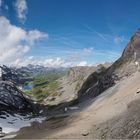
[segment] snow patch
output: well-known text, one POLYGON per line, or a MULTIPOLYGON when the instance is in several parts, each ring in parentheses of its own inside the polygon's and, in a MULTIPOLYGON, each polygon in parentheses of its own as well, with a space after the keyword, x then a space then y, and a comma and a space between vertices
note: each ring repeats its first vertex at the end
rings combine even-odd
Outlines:
POLYGON ((20 128, 28 126, 31 126, 32 121, 33 122, 37 122, 41 123, 42 121, 46 119, 46 117, 40 117, 36 118, 38 117, 34 118, 29 118, 29 116, 24 117, 26 116, 14 115, 16 116, 9 115, 9 117, 8 117, 4 115, 1 116, 6 118, 7 119, 0 118, 0 127, 2 127, 4 133, 16 132, 20 130, 20 128))
POLYGON ((139 62, 137 61, 135 61, 135 65, 138 66, 139 66, 139 62))

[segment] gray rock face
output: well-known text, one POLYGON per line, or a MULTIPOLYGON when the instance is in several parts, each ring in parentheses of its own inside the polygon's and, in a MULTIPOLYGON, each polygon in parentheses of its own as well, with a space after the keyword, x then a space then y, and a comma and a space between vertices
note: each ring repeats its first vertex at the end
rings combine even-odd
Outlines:
POLYGON ((130 41, 126 47, 122 55, 122 57, 132 57, 137 60, 140 59, 140 28, 134 35, 134 37, 133 35, 130 41))
POLYGON ((116 81, 118 77, 115 75, 109 74, 108 69, 106 70, 104 70, 100 72, 99 73, 95 72, 89 76, 82 86, 78 93, 78 97, 79 101, 81 100, 85 100, 86 98, 89 99, 87 98, 92 98, 97 96, 107 89, 115 84, 115 79, 116 81))
POLYGON ((7 81, 11 81, 17 83, 19 82, 19 80, 17 72, 13 69, 8 68, 7 66, 3 65, 4 66, 0 66, 0 68, 2 72, 1 76, 1 80, 7 81))
POLYGON ((0 111, 8 111, 6 110, 15 111, 30 111, 32 110, 32 106, 30 102, 27 98, 25 98, 21 91, 12 83, 8 81, 0 81, 0 111))
POLYGON ((10 68, 4 65, 2 66, 0 66, 0 80, 6 81, 10 81, 16 84, 17 85, 21 85, 28 81, 32 81, 33 79, 33 78, 26 74, 26 73, 19 70, 15 68, 10 67, 10 68))

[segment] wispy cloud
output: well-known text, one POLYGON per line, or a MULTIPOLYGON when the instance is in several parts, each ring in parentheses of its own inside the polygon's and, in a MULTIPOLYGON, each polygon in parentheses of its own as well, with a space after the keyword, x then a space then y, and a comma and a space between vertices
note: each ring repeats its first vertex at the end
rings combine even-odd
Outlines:
POLYGON ((89 47, 91 48, 84 48, 83 51, 84 55, 88 56, 92 54, 93 52, 93 47, 89 47))
POLYGON ((65 67, 82 66, 89 66, 88 61, 85 60, 85 58, 88 58, 91 54, 92 56, 93 50, 93 48, 86 48, 79 50, 75 51, 71 51, 70 54, 65 57, 61 56, 55 57, 51 56, 51 58, 46 58, 42 56, 40 57, 35 57, 33 56, 29 57, 25 57, 25 59, 21 58, 23 59, 18 58, 15 62, 14 65, 19 66, 23 66, 21 65, 25 66, 29 64, 36 65, 41 65, 49 67, 65 67))
POLYGON ((36 30, 32 30, 27 33, 27 38, 25 39, 29 41, 28 42, 32 45, 35 43, 35 39, 36 40, 44 38, 47 38, 48 40, 48 34, 43 33, 35 29, 36 30))
POLYGON ((75 62, 81 61, 86 58, 87 60, 88 58, 89 57, 94 54, 94 48, 90 47, 91 48, 86 48, 80 49, 76 51, 71 51, 71 53, 69 57, 68 56, 67 61, 77 61, 75 62))
POLYGON ((17 15, 19 19, 21 22, 22 23, 24 23, 26 20, 26 16, 28 9, 26 0, 16 0, 15 6, 17 13, 17 15))
POLYGON ((87 66, 88 65, 87 61, 82 61, 76 66, 87 66))
MULTIPOLYGON (((18 67, 23 66, 27 66, 28 64, 37 65, 42 65, 48 67, 65 67, 82 66, 91 66, 107 62, 112 62, 116 60, 116 59, 120 57, 120 53, 114 51, 110 51, 96 50, 94 48, 93 54, 93 60, 91 61, 90 61, 87 59, 83 57, 77 55, 79 54, 77 53, 74 55, 73 53, 73 59, 72 57, 62 58, 62 56, 60 57, 56 57, 48 58, 41 56, 43 57, 29 56, 30 57, 25 56, 24 58, 20 58, 16 59, 17 60, 13 62, 15 63, 11 63, 14 65, 18 67), (98 58, 96 59, 94 59, 94 58, 98 58), (102 59, 98 60, 100 58, 102 59)), ((81 54, 82 53, 85 51, 81 50, 81 54)))
POLYGON ((86 29, 91 32, 92 32, 105 41, 109 42, 107 41, 111 42, 110 41, 106 35, 102 33, 98 32, 91 27, 87 25, 84 25, 85 29, 86 29))
POLYGON ((94 50, 94 54, 101 55, 111 56, 118 57, 120 56, 120 53, 115 51, 101 50, 94 50))
POLYGON ((118 36, 114 37, 114 42, 117 46, 118 45, 124 41, 125 40, 124 36, 118 36))
POLYGON ((65 45, 65 47, 68 47, 73 49, 74 47, 74 49, 79 48, 77 47, 83 45, 78 41, 74 40, 76 39, 71 39, 71 37, 69 37, 57 36, 56 38, 56 36, 52 38, 54 39, 53 40, 58 42, 56 43, 59 43, 65 45), (76 46, 76 47, 75 48, 75 46, 76 46))
POLYGON ((27 66, 28 64, 37 65, 41 65, 47 67, 71 67, 76 65, 76 63, 74 62, 68 61, 65 59, 59 57, 55 58, 49 58, 51 59, 45 58, 38 58, 31 56, 27 57, 23 58, 25 59, 20 59, 20 58, 16 60, 13 64, 13 65, 18 67, 23 66, 27 66))
POLYGON ((3 1, 1 0, 0 1, 0 8, 2 5, 3 1))
POLYGON ((113 62, 118 59, 121 55, 121 53, 116 51, 110 50, 112 51, 106 50, 94 50, 94 52, 93 56, 97 58, 97 60, 95 60, 97 64, 98 63, 111 62, 113 62), (101 60, 98 60, 99 59, 101 60))
POLYGON ((125 40, 125 42, 129 40, 127 39, 126 39, 124 35, 115 35, 118 33, 116 31, 116 34, 114 32, 109 34, 102 33, 98 32, 91 27, 87 25, 84 25, 85 29, 86 29, 91 32, 95 34, 103 41, 105 41, 105 42, 113 45, 114 42, 114 45, 118 45, 117 46, 124 42, 125 40))

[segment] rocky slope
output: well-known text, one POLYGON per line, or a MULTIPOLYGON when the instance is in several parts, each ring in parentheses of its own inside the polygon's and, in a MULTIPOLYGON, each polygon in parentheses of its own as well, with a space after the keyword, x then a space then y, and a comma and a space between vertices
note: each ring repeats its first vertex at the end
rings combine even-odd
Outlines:
POLYGON ((29 99, 25 97, 23 93, 12 83, 8 81, 0 81, 0 111, 4 111, 8 112, 7 111, 12 113, 17 112, 27 112, 25 113, 29 112, 33 112, 34 108, 33 109, 33 105, 29 99))
POLYGON ((0 79, 6 81, 10 81, 14 83, 18 86, 20 86, 24 84, 26 82, 34 80, 33 79, 33 77, 32 77, 28 74, 22 71, 20 71, 16 68, 12 67, 8 67, 4 65, 2 66, 0 66, 1 72, 1 74, 0 79))
MULTIPOLYGON (((114 63, 109 67, 100 66, 96 68, 82 68, 80 67, 72 68, 67 75, 60 79, 61 85, 59 90, 61 94, 55 97, 55 99, 48 101, 49 98, 46 98, 46 104, 59 105, 57 104, 62 103, 63 110, 58 109, 54 110, 53 114, 56 118, 53 118, 47 122, 45 122, 41 125, 34 125, 31 127, 26 128, 20 131, 18 138, 43 138, 47 139, 52 138, 67 139, 65 138, 74 139, 80 139, 84 137, 91 139, 100 139, 133 138, 140 138, 139 127, 140 129, 139 116, 140 116, 138 103, 140 99, 139 92, 140 94, 140 74, 139 70, 140 48, 140 31, 139 29, 132 38, 126 47, 121 57, 114 63), (74 106, 79 107, 83 108, 80 111, 73 114, 66 107, 67 103, 78 98, 78 101, 74 106), (58 117, 56 117, 56 110, 58 113, 58 117), (33 135, 30 134, 36 132, 38 132, 33 135), (40 128, 38 131, 38 127, 40 128)), ((14 102, 11 101, 7 104, 11 104, 15 106, 14 102)), ((13 94, 14 98, 16 96, 13 94)))
POLYGON ((123 58, 128 57, 130 57, 136 60, 139 60, 140 58, 140 29, 137 29, 139 30, 135 33, 126 47, 122 55, 123 58))
POLYGON ((33 127, 26 128, 26 129, 20 132, 18 138, 39 138, 52 139, 50 138, 57 139, 140 139, 140 130, 139 132, 140 124, 140 113, 139 109, 140 105, 139 106, 140 96, 140 82, 139 61, 140 57, 139 53, 140 43, 139 29, 138 31, 132 38, 126 47, 121 57, 112 65, 106 69, 102 69, 91 74, 83 84, 82 88, 79 91, 79 97, 78 95, 79 102, 78 106, 82 105, 85 106, 91 104, 80 112, 73 114, 68 117, 63 115, 62 118, 57 118, 53 120, 48 122, 44 122, 45 124, 41 126, 41 131, 37 129, 38 134, 34 136, 29 136, 32 131, 33 127), (47 128, 44 126, 48 126, 47 128))
POLYGON ((7 138, 11 138, 13 136, 8 137, 9 133, 13 133, 17 131, 21 128, 26 126, 30 126, 32 122, 41 122, 45 119, 42 114, 43 114, 44 109, 48 109, 31 99, 31 97, 26 94, 22 91, 20 90, 19 86, 23 85, 26 82, 32 80, 26 73, 22 73, 18 71, 18 70, 14 68, 10 68, 6 66, 0 66, 0 138, 3 137, 7 138))
POLYGON ((107 89, 114 85, 120 80, 124 78, 129 76, 134 73, 139 69, 140 61, 140 28, 134 35, 124 50, 122 56, 111 66, 107 69, 100 72, 95 72, 90 75, 87 80, 83 85, 78 94, 79 100, 87 98, 95 97, 97 96, 107 89))
POLYGON ((0 85, 0 114, 3 114, 3 112, 12 114, 19 113, 23 115, 30 114, 34 114, 38 112, 37 107, 39 105, 35 104, 34 105, 34 101, 22 91, 18 88, 20 84, 21 86, 22 84, 25 79, 28 80, 30 79, 28 78, 26 78, 23 72, 22 74, 16 71, 16 69, 12 68, 7 68, 9 67, 2 65, 4 66, 0 66, 1 70, 0 85))
POLYGON ((84 136, 88 136, 85 138, 113 139, 119 138, 120 139, 129 138, 133 139, 136 138, 140 138, 139 127, 140 127, 139 122, 139 116, 140 114, 138 110, 139 106, 138 101, 139 103, 140 97, 139 95, 140 91, 140 75, 139 71, 140 65, 140 28, 134 35, 126 47, 121 57, 108 68, 100 71, 96 71, 90 75, 87 79, 83 84, 81 89, 79 91, 78 95, 78 99, 79 103, 86 102, 90 102, 90 100, 94 99, 90 107, 81 113, 79 119, 74 119, 72 124, 66 129, 59 133, 57 133, 55 138, 81 138, 84 136))
POLYGON ((60 78, 57 80, 59 84, 59 88, 55 97, 51 94, 45 99, 45 104, 50 105, 57 105, 61 103, 64 103, 75 102, 75 101, 78 97, 78 92, 81 88, 83 84, 87 79, 90 74, 96 71, 100 72, 100 71, 104 70, 110 66, 111 65, 106 63, 104 64, 92 67, 78 67, 80 66, 70 68, 67 74, 61 78, 60 78))

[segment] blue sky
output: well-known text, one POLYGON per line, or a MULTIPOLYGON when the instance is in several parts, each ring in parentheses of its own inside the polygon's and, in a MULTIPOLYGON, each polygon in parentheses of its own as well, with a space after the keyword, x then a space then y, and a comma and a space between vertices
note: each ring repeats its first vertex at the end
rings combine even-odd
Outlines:
POLYGON ((104 62, 109 61, 111 62, 117 59, 121 54, 124 48, 127 44, 132 36, 140 26, 140 19, 139 10, 140 0, 22 0, 26 2, 26 7, 25 18, 23 23, 17 15, 17 10, 15 4, 18 0, 3 0, 0 11, 0 15, 4 17, 9 20, 11 25, 21 28, 26 31, 34 30, 38 29, 40 32, 47 33, 48 37, 40 41, 36 41, 33 47, 24 55, 24 59, 31 56, 35 58, 43 61, 43 59, 53 59, 55 62, 57 58, 61 59, 65 62, 69 61, 73 61, 77 64, 84 62, 84 64, 95 64, 104 62))

